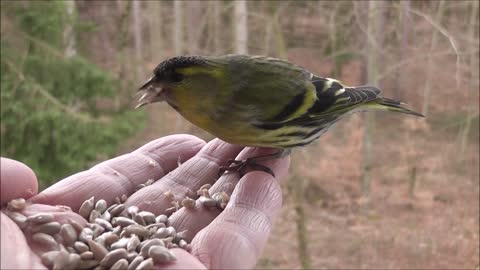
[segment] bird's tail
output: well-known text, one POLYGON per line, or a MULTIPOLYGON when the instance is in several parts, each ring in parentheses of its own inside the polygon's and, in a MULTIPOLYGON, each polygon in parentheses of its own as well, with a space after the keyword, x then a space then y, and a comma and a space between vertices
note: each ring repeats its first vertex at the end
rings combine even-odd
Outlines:
POLYGON ((390 111, 397 112, 414 115, 417 116, 424 117, 424 115, 409 109, 405 107, 406 103, 400 102, 392 99, 380 97, 378 97, 378 98, 369 102, 365 103, 362 107, 369 109, 373 109, 386 110, 390 111))

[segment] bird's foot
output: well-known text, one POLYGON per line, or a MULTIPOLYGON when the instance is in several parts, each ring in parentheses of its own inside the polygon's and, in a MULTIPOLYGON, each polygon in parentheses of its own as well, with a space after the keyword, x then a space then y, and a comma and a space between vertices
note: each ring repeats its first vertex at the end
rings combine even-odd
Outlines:
POLYGON ((239 173, 241 178, 242 177, 248 172, 253 171, 262 171, 268 173, 274 177, 275 177, 275 175, 273 171, 268 167, 264 165, 257 163, 256 159, 254 158, 248 158, 244 160, 229 160, 229 165, 227 166, 223 166, 219 168, 219 175, 221 175, 225 173, 226 172, 230 172, 235 171, 239 173))

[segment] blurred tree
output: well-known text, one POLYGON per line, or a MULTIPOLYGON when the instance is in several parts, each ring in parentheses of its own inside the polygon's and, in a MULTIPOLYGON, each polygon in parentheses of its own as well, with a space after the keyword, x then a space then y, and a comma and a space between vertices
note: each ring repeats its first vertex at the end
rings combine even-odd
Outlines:
POLYGON ((142 56, 143 46, 142 23, 141 8, 141 2, 137 0, 133 0, 132 3, 133 30, 135 44, 134 48, 135 58, 134 64, 136 68, 135 79, 133 80, 138 81, 143 75, 143 60, 142 56))
POLYGON ((234 9, 235 13, 233 17, 235 21, 235 52, 239 54, 248 54, 248 27, 247 23, 248 19, 247 2, 244 0, 238 0, 233 3, 235 4, 234 9))
POLYGON ((99 106, 101 99, 115 95, 116 82, 108 74, 78 55, 70 55, 66 57, 64 53, 69 45, 64 43, 65 26, 76 23, 67 10, 66 2, 10 2, 1 2, 2 14, 2 22, 8 23, 10 29, 1 34, 1 117, 2 121, 1 140, 1 155, 25 162, 36 172, 42 186, 64 176, 86 168, 100 158, 105 158, 115 153, 119 142, 132 134, 141 127, 140 112, 128 113, 121 111, 112 111, 107 108, 99 106))

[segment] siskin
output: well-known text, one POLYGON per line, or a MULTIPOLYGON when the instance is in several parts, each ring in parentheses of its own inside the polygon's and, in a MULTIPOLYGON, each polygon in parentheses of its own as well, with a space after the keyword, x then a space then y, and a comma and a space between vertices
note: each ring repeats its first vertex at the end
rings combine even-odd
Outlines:
POLYGON ((423 115, 403 107, 404 103, 382 97, 378 88, 370 86, 349 87, 334 79, 320 77, 300 67, 286 61, 262 56, 233 55, 215 57, 203 56, 180 56, 169 59, 159 64, 154 70, 153 75, 139 90, 142 95, 138 102, 137 108, 150 103, 165 101, 186 119, 215 136, 227 142, 244 146, 255 146, 281 149, 278 153, 266 156, 253 157, 244 161, 234 161, 227 170, 237 170, 243 173, 247 166, 257 170, 263 170, 273 174, 270 169, 256 163, 256 161, 280 157, 289 153, 289 149, 309 144, 316 140, 337 121, 351 112, 373 109, 393 111, 419 116, 423 115))

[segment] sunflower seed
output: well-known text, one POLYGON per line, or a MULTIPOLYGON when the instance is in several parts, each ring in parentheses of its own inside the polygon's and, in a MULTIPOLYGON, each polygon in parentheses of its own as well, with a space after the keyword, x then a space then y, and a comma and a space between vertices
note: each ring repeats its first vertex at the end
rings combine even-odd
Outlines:
POLYGON ((95 210, 92 210, 89 216, 89 219, 88 219, 90 223, 94 223, 96 221, 94 220, 101 217, 100 211, 99 213, 98 211, 94 209, 95 210))
POLYGON ((116 198, 115 196, 114 202, 117 204, 121 204, 122 203, 120 198, 117 196, 116 198))
POLYGON ((228 203, 229 201, 229 197, 227 193, 222 191, 222 192, 215 193, 212 197, 212 198, 216 200, 218 205, 219 205, 221 209, 224 209, 228 203))
POLYGON ((76 221, 72 219, 70 219, 69 222, 74 228, 78 234, 79 233, 83 230, 84 227, 81 224, 76 221))
POLYGON ((120 235, 122 230, 122 227, 120 226, 116 226, 112 231, 112 233, 117 234, 115 235, 120 235))
POLYGON ((168 236, 174 237, 174 239, 176 235, 176 231, 174 227, 170 226, 166 228, 167 232, 168 232, 168 236))
POLYGON ((185 231, 177 232, 174 238, 174 242, 178 243, 180 241, 186 238, 187 234, 187 230, 183 230, 185 231))
POLYGON ((116 234, 112 232, 107 232, 103 234, 100 236, 105 238, 105 243, 108 247, 109 246, 113 243, 119 240, 119 236, 116 234))
POLYGON ((62 237, 65 245, 70 246, 74 243, 78 236, 77 233, 72 225, 68 224, 63 224, 60 229, 60 234, 62 237))
POLYGON ((128 237, 132 234, 135 234, 139 236, 140 237, 145 238, 149 236, 149 230, 144 227, 140 225, 130 225, 126 227, 124 231, 125 232, 125 236, 128 237))
POLYGON ((102 213, 101 218, 108 222, 110 222, 111 218, 111 213, 107 210, 105 210, 103 214, 102 213))
POLYGON ((145 186, 146 184, 147 186, 152 184, 156 181, 153 179, 149 179, 145 182, 145 186))
POLYGON ((13 211, 20 211, 24 210, 26 206, 26 202, 24 198, 19 198, 10 201, 7 206, 7 209, 13 211))
POLYGON ((172 201, 175 200, 175 197, 173 193, 171 193, 173 192, 169 190, 165 192, 164 191, 164 195, 168 201, 172 201))
POLYGON ((77 269, 83 270, 87 269, 91 269, 95 267, 99 264, 99 262, 95 260, 81 260, 79 264, 77 265, 77 269))
POLYGON ((58 244, 55 240, 51 235, 39 232, 32 235, 32 240, 37 243, 46 247, 50 250, 54 249, 58 249, 58 244))
POLYGON ((92 269, 95 270, 105 270, 107 269, 99 265, 98 265, 94 268, 92 269))
POLYGON ((82 260, 89 260, 94 259, 94 255, 93 252, 89 251, 84 251, 86 252, 81 253, 80 256, 82 260))
POLYGON ((203 185, 197 190, 202 190, 206 189, 207 190, 211 188, 211 184, 207 184, 209 183, 203 185))
POLYGON ((112 219, 112 224, 115 225, 119 225, 123 227, 126 227, 130 225, 134 225, 137 224, 136 222, 129 218, 125 217, 116 217, 112 219))
POLYGON ((153 223, 147 226, 145 227, 150 230, 150 229, 154 229, 157 230, 159 228, 165 227, 167 226, 163 223, 153 223))
POLYGON ((140 249, 140 253, 144 258, 148 257, 148 250, 153 246, 160 246, 165 247, 165 245, 163 241, 159 239, 150 239, 152 240, 148 240, 145 244, 141 243, 143 244, 140 249))
POLYGON ((136 270, 141 270, 152 269, 154 264, 152 258, 148 258, 150 259, 147 259, 143 261, 137 266, 136 270))
POLYGON ((68 262, 67 269, 76 269, 77 265, 79 264, 81 259, 79 254, 74 253, 70 253, 68 257, 68 262))
POLYGON ((164 238, 168 236, 169 236, 169 230, 168 232, 167 228, 163 227, 161 228, 159 228, 156 233, 151 236, 154 238, 164 238))
POLYGON ((127 251, 132 252, 130 251, 135 251, 139 244, 140 244, 140 240, 137 235, 132 235, 129 240, 126 247, 127 247, 127 251))
POLYGON ((120 259, 111 266, 110 270, 126 270, 128 267, 128 261, 125 259, 120 259))
POLYGON ((94 208, 94 196, 92 196, 92 197, 83 202, 79 209, 78 213, 83 217, 86 219, 88 219, 90 215, 90 213, 94 208))
POLYGON ((52 221, 52 222, 45 223, 35 226, 34 225, 31 229, 32 233, 40 232, 52 235, 56 234, 60 232, 61 226, 59 222, 52 221))
POLYGON ((17 212, 5 211, 5 214, 13 220, 17 225, 22 230, 26 228, 27 224, 27 217, 17 212))
POLYGON ((107 203, 104 199, 100 199, 100 201, 99 199, 95 205, 95 208, 94 209, 98 211, 100 214, 104 214, 103 213, 107 208, 107 203))
POLYGON ((128 270, 133 270, 137 269, 138 266, 144 261, 144 257, 140 255, 137 256, 131 261, 129 267, 128 265, 128 270))
POLYGON ((110 231, 113 230, 113 227, 110 222, 107 221, 103 219, 99 218, 97 218, 96 220, 95 218, 95 223, 101 226, 105 229, 110 231))
POLYGON ((93 239, 97 238, 100 235, 105 231, 105 228, 97 224, 93 224, 96 225, 93 230, 93 239))
POLYGON ((92 253, 93 253, 95 260, 100 261, 105 257, 108 252, 108 250, 103 246, 96 242, 92 240, 89 240, 88 243, 89 246, 92 253))
POLYGON ((127 260, 130 262, 134 260, 138 255, 138 253, 134 251, 129 253, 128 252, 127 260))
POLYGON ((93 240, 100 245, 105 246, 103 247, 107 247, 106 241, 105 237, 101 236, 98 237, 93 240))
POLYGON ((168 220, 168 217, 165 215, 160 215, 156 217, 155 220, 156 223, 162 223, 167 224, 168 220))
POLYGON ((169 249, 177 248, 179 246, 176 244, 171 242, 169 243, 168 243, 166 247, 169 249))
POLYGON ((131 206, 127 208, 127 213, 131 216, 133 216, 137 214, 139 210, 140 209, 136 206, 131 206))
POLYGON ((113 216, 117 216, 119 215, 125 210, 126 206, 123 204, 119 204, 110 210, 110 214, 113 216))
POLYGON ((60 270, 65 269, 69 262, 69 254, 65 251, 59 251, 59 252, 53 261, 53 267, 52 269, 56 270, 60 270))
POLYGON ((116 249, 107 253, 105 257, 100 261, 100 265, 107 268, 111 266, 117 261, 121 259, 127 258, 128 254, 126 250, 124 249, 116 249))
POLYGON ((79 236, 79 240, 85 243, 88 243, 88 240, 92 240, 93 238, 93 233, 92 229, 85 227, 81 232, 79 236))
POLYGON ((111 204, 110 206, 108 206, 106 210, 110 211, 117 206, 119 205, 115 203, 111 204))
POLYGON ((52 214, 48 213, 40 213, 28 217, 27 220, 27 221, 32 223, 39 224, 45 223, 53 221, 54 217, 52 214))
POLYGON ((165 247, 159 246, 153 246, 149 248, 148 255, 153 259, 154 263, 165 263, 170 262, 176 260, 176 258, 174 254, 169 250, 165 247))
POLYGON ((132 219, 137 223, 143 226, 146 226, 147 225, 143 218, 139 215, 138 214, 134 214, 133 216, 132 214, 132 219))
POLYGON ((128 198, 129 197, 125 194, 123 194, 120 199, 123 204, 128 198))
POLYGON ((202 196, 207 198, 211 198, 209 191, 206 189, 202 189, 201 191, 200 189, 200 194, 197 193, 197 195, 202 196))
POLYGON ((55 258, 60 252, 61 251, 48 251, 50 252, 43 253, 41 256, 41 262, 46 266, 49 268, 51 268, 53 267, 53 263, 55 258))
POLYGON ((181 203, 183 204, 181 205, 187 209, 193 209, 195 208, 195 204, 196 204, 195 200, 192 199, 188 197, 187 197, 183 199, 181 203))
POLYGON ((77 241, 74 243, 74 247, 80 254, 84 252, 89 251, 89 247, 84 243, 79 241, 77 241))
POLYGON ((204 206, 208 208, 213 207, 215 207, 217 205, 217 201, 214 200, 214 199, 203 196, 202 195, 199 199, 200 203, 204 206))
POLYGON ((168 237, 161 239, 163 242, 165 247, 166 246, 167 246, 173 242, 173 237, 168 237))
POLYGON ((66 248, 69 253, 77 253, 77 251, 71 246, 67 246, 66 248))
POLYGON ((131 238, 120 238, 119 240, 111 244, 110 248, 113 250, 114 249, 126 248, 128 243, 130 239, 131 238))
POLYGON ((137 214, 143 218, 143 220, 148 224, 146 225, 150 224, 155 223, 155 215, 153 213, 146 211, 142 211, 137 214))

